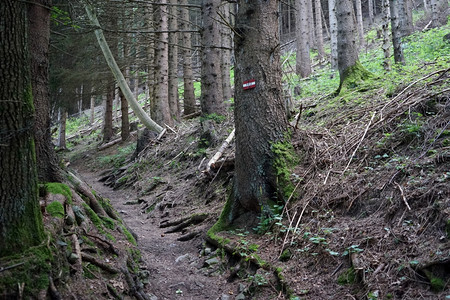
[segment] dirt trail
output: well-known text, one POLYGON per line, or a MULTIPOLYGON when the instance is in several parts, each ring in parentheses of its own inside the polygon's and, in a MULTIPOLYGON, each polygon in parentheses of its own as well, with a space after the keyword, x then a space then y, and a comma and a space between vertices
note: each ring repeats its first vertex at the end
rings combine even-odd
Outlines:
POLYGON ((159 228, 159 217, 149 219, 141 213, 139 205, 125 205, 126 201, 136 200, 137 196, 130 190, 113 190, 99 182, 97 174, 75 167, 75 169, 87 183, 91 185, 99 194, 110 199, 112 204, 132 231, 138 236, 138 242, 144 264, 141 268, 149 270, 149 283, 146 288, 149 295, 154 295, 152 300, 175 299, 191 299, 195 300, 208 299, 235 299, 232 294, 236 295, 236 284, 228 283, 224 275, 213 272, 220 266, 209 268, 203 268, 205 258, 199 255, 203 241, 201 237, 185 242, 176 241, 178 234, 164 234, 165 229, 159 228))

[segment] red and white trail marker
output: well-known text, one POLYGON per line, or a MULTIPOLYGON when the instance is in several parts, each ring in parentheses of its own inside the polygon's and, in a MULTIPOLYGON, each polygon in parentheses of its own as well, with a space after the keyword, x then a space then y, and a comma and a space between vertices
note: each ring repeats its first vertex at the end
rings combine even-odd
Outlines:
POLYGON ((251 89, 256 87, 256 84, 255 79, 249 79, 251 80, 244 81, 243 84, 243 89, 246 90, 251 89))

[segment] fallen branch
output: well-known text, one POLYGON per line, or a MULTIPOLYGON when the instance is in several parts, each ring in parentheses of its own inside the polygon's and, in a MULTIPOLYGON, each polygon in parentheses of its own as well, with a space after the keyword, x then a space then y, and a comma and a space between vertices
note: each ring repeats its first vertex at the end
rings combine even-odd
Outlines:
POLYGON ((201 111, 199 111, 186 115, 183 116, 183 119, 189 119, 197 117, 201 115, 201 111))
POLYGON ((122 137, 118 138, 105 144, 99 146, 99 147, 96 149, 100 151, 110 147, 119 143, 122 141, 122 137))
POLYGON ((82 253, 82 259, 85 261, 89 262, 98 267, 108 272, 113 274, 117 274, 120 273, 120 270, 114 267, 102 262, 98 260, 94 257, 88 254, 84 253, 82 253))
POLYGON ((409 211, 410 209, 411 211, 411 207, 410 207, 404 194, 404 192, 401 186, 396 182, 393 183, 399 188, 399 189, 401 193, 402 199, 409 211))
POLYGON ((221 146, 217 152, 211 159, 207 164, 206 173, 209 173, 211 169, 211 165, 212 167, 222 155, 225 150, 231 142, 234 137, 235 133, 235 129, 233 129, 233 130, 221 146))

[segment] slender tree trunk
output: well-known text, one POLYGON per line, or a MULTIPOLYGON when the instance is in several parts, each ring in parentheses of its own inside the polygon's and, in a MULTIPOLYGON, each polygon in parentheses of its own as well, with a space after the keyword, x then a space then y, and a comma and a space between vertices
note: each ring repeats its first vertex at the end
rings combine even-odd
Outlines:
MULTIPOLYGON (((169 35, 169 54, 168 52, 169 60, 169 104, 171 117, 174 119, 179 119, 180 115, 178 108, 179 108, 178 83, 178 33, 174 32, 170 32, 169 35)), ((170 15, 169 13, 169 30, 172 31, 178 31, 178 8, 175 6, 178 3, 178 0, 169 0, 170 4, 175 5, 174 6, 169 6, 170 15)))
POLYGON ((315 23, 316 33, 316 37, 317 49, 319 57, 319 60, 322 60, 324 56, 324 49, 323 32, 322 19, 322 15, 321 0, 315 0, 315 17, 316 25, 315 23))
POLYGON ((329 11, 330 33, 330 37, 331 59, 331 68, 332 70, 336 70, 338 69, 337 62, 337 27, 336 6, 336 0, 330 0, 328 1, 329 5, 329 11))
POLYGON ((129 118, 128 111, 128 103, 125 97, 121 91, 119 91, 119 95, 121 102, 121 135, 122 141, 126 141, 129 138, 130 132, 129 118))
POLYGON ((449 8, 448 1, 446 0, 431 0, 432 23, 432 27, 437 27, 445 25, 447 22, 447 17, 449 13, 449 8))
POLYGON ((222 80, 220 66, 220 47, 221 41, 220 37, 219 22, 216 21, 217 16, 221 2, 220 0, 203 0, 203 4, 201 10, 203 23, 203 27, 201 33, 203 55, 201 73, 201 88, 202 92, 201 101, 202 114, 207 115, 215 113, 221 115, 225 114, 225 109, 222 86, 222 80))
POLYGON ((115 89, 115 85, 112 83, 108 83, 108 88, 106 96, 104 115, 103 136, 103 143, 110 141, 113 136, 113 114, 112 112, 113 108, 113 104, 115 93, 114 94, 115 89))
POLYGON ((401 35, 401 31, 399 19, 398 6, 399 3, 398 0, 389 0, 391 20, 392 39, 394 50, 394 59, 395 63, 404 64, 405 64, 403 52, 402 48, 401 35))
POLYGON ((372 0, 368 0, 368 5, 367 3, 368 8, 369 24, 369 26, 370 24, 371 26, 374 21, 374 10, 373 12, 374 1, 372 0))
POLYGON ((50 14, 51 0, 38 0, 33 4, 29 5, 28 13, 29 17, 29 41, 31 56, 31 79, 33 95, 33 99, 36 115, 34 127, 37 169, 38 173, 38 177, 41 182, 56 182, 62 180, 58 163, 58 159, 52 143, 51 134, 51 128, 50 109, 48 85, 49 79, 49 75, 48 71, 49 63, 48 57, 49 53, 50 19, 50 14))
POLYGON ((313 5, 313 1, 315 0, 306 0, 307 14, 308 21, 309 41, 310 49, 316 49, 317 47, 316 42, 314 20, 313 5))
MULTIPOLYGON (((276 172, 274 168, 274 155, 272 151, 272 144, 283 140, 287 129, 287 121, 282 101, 281 71, 278 23, 278 1, 269 0, 267 1, 239 1, 239 5, 235 27, 239 35, 235 35, 235 54, 236 58, 235 77, 235 89, 236 163, 234 187, 231 219, 238 217, 240 209, 252 212, 255 216, 262 212, 270 214, 270 207, 268 203, 278 198, 278 182, 276 172), (243 83, 250 79, 255 79, 255 88, 243 89, 243 83)), ((252 223, 251 219, 244 217, 244 222, 248 225, 252 223)))
POLYGON ((357 28, 359 40, 359 49, 361 49, 365 46, 364 35, 364 31, 362 13, 362 7, 361 0, 356 0, 356 10, 357 28))
POLYGON ((390 13, 389 0, 383 0, 383 8, 382 12, 383 16, 382 22, 383 42, 382 47, 384 55, 384 57, 383 66, 386 71, 390 71, 391 69, 391 60, 390 56, 391 56, 390 48, 391 42, 390 44, 391 39, 389 30, 390 18, 390 13))
POLYGON ((399 22, 401 34, 401 38, 409 35, 413 32, 413 28, 412 11, 411 0, 397 0, 398 2, 398 6, 397 4, 399 22))
POLYGON ((296 31, 297 49, 296 62, 296 73, 302 78, 308 77, 312 73, 311 66, 309 36, 310 33, 309 28, 308 14, 307 16, 308 9, 307 4, 308 4, 307 0, 297 0, 297 7, 296 14, 297 12, 296 22, 297 26, 296 31))
POLYGON ((58 127, 58 138, 57 147, 60 149, 66 149, 66 130, 67 114, 67 110, 64 106, 59 108, 58 115, 59 126, 58 127))
MULTIPOLYGON (((221 28, 221 39, 222 43, 221 60, 222 82, 223 96, 225 100, 229 100, 232 96, 231 91, 230 75, 231 63, 231 49, 232 45, 231 34, 231 30, 228 26, 222 25, 221 28)), ((225 3, 222 7, 222 15, 225 20, 231 25, 230 14, 230 3, 225 3)))
MULTIPOLYGON (((100 47, 101 48, 106 60, 116 79, 121 89, 128 101, 135 114, 145 126, 151 130, 154 130, 158 132, 162 132, 163 128, 155 122, 147 115, 134 97, 131 91, 112 54, 106 41, 101 29, 95 29, 95 34, 100 47)), ((97 18, 89 4, 85 2, 85 8, 87 13, 90 20, 96 27, 101 28, 97 18)))
POLYGON ((94 90, 93 86, 91 90, 90 107, 90 124, 92 125, 95 121, 95 99, 94 90))
MULTIPOLYGON (((147 76, 148 96, 148 100, 150 104, 150 113, 151 111, 151 104, 155 98, 155 81, 156 83, 155 74, 155 63, 154 59, 155 53, 155 33, 150 33, 147 39, 147 58, 148 69, 147 76)), ((145 15, 146 23, 149 29, 154 30, 155 28, 154 23, 153 10, 153 6, 151 3, 147 3, 145 7, 145 15)))
MULTIPOLYGON (((183 71, 184 101, 183 99, 184 107, 184 115, 188 115, 194 113, 196 110, 196 102, 194 92, 193 78, 192 61, 192 53, 191 49, 192 45, 191 38, 191 33, 187 32, 190 28, 189 8, 182 8, 181 13, 181 20, 182 18, 181 28, 184 32, 182 33, 183 41, 182 55, 183 57, 183 71)), ((189 2, 186 0, 180 0, 180 4, 185 5, 189 2)))
MULTIPOLYGON (((173 126, 173 120, 170 113, 169 98, 169 92, 168 85, 169 81, 168 76, 168 22, 167 5, 158 5, 155 9, 155 23, 159 32, 155 35, 157 42, 155 53, 155 76, 156 80, 155 89, 155 100, 151 103, 152 111, 152 115, 156 122, 173 126)), ((166 4, 168 0, 161 0, 160 4, 166 4)))

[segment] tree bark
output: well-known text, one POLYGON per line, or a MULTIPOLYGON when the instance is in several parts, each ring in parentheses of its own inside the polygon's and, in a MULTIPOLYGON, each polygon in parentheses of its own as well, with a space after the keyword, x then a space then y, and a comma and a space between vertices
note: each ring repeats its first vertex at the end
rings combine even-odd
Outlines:
POLYGON ((51 132, 50 106, 48 85, 49 79, 49 48, 50 26, 50 14, 51 0, 38 0, 29 6, 28 10, 29 22, 29 41, 31 56, 31 78, 34 106, 36 111, 36 115, 34 128, 35 138, 36 157, 38 177, 41 182, 58 182, 62 180, 58 163, 58 159, 52 143, 51 132))
POLYGON ((405 64, 403 52, 402 48, 401 35, 401 31, 399 19, 399 14, 398 9, 399 1, 397 0, 389 0, 391 20, 392 41, 394 50, 394 59, 395 63, 404 64, 405 64))
POLYGON ((134 97, 131 91, 112 54, 106 41, 97 18, 89 4, 85 2, 85 8, 88 16, 90 20, 97 29, 94 31, 98 42, 107 62, 115 77, 121 89, 128 101, 128 102, 138 118, 148 129, 153 130, 159 133, 164 129, 160 126, 148 116, 134 97))
POLYGON ((308 77, 312 73, 311 66, 310 52, 309 35, 310 33, 309 28, 308 7, 307 9, 308 0, 296 0, 297 7, 296 14, 297 12, 296 22, 296 36, 297 44, 296 67, 296 73, 302 78, 308 77))
MULTIPOLYGON (((236 159, 235 178, 233 192, 233 210, 237 215, 240 209, 258 214, 262 211, 271 210, 267 203, 277 197, 277 177, 273 165, 274 155, 271 149, 272 144, 283 140, 287 127, 287 121, 282 102, 282 95, 278 18, 277 11, 279 2, 275 0, 261 1, 240 1, 236 19, 235 54, 236 58, 235 77, 235 109, 236 159), (243 90, 243 82, 254 78, 256 84, 254 88, 243 90)), ((233 214, 232 218, 238 216, 233 214)))
POLYGON ((93 125, 95 121, 95 99, 94 90, 93 86, 91 90, 90 107, 90 124, 93 125))
MULTIPOLYGON (((222 44, 221 42, 222 47, 221 56, 221 71, 223 95, 224 100, 230 100, 232 96, 230 79, 231 59, 231 51, 232 43, 231 30, 227 25, 222 24, 221 29, 221 38, 222 44)), ((222 7, 222 15, 226 22, 231 26, 230 13, 230 3, 225 3, 222 7)))
POLYGON ((202 51, 201 84, 202 84, 201 89, 201 107, 203 115, 209 115, 215 113, 219 115, 225 115, 225 109, 222 86, 222 80, 220 66, 220 47, 221 41, 220 37, 219 24, 216 20, 221 2, 220 0, 203 0, 203 3, 201 11, 203 23, 203 27, 201 31, 202 51))
POLYGON ((384 70, 389 71, 391 70, 391 55, 390 48, 391 42, 390 44, 391 39, 389 29, 390 17, 390 13, 389 0, 383 0, 382 7, 383 5, 382 11, 383 19, 382 17, 382 22, 383 42, 382 47, 384 55, 384 59, 383 64, 384 70))
POLYGON ((364 31, 362 13, 362 7, 361 0, 356 0, 356 12, 357 28, 359 40, 359 49, 361 49, 365 46, 364 37, 364 31))
MULTIPOLYGON (((160 5, 156 8, 154 16, 155 16, 155 24, 157 24, 157 29, 160 33, 156 33, 155 37, 157 41, 155 51, 155 98, 151 105, 152 116, 155 120, 157 122, 161 124, 173 125, 173 120, 170 113, 169 96, 169 90, 168 83, 169 85, 168 71, 169 67, 168 62, 168 35, 167 31, 168 27, 168 21, 167 6, 160 5)), ((167 0, 161 0, 160 3, 167 3, 167 0)))
POLYGON ((410 35, 413 31, 412 6, 411 1, 411 0, 397 0, 398 2, 399 24, 400 22, 401 37, 404 37, 410 35))
POLYGON ((431 0, 432 21, 432 27, 437 27, 445 25, 447 22, 447 17, 449 13, 449 9, 448 2, 447 0, 431 0))
POLYGON ((315 22, 316 34, 316 38, 317 48, 319 59, 320 60, 322 60, 324 56, 324 49, 323 32, 322 19, 322 15, 321 0, 315 0, 315 18, 316 24, 315 22))
POLYGON ((64 106, 59 108, 58 115, 58 119, 59 123, 58 128, 58 138, 57 147, 60 149, 66 149, 66 128, 67 114, 67 110, 64 106))
POLYGON ((374 1, 372 0, 368 0, 368 5, 367 3, 368 9, 369 25, 373 25, 372 24, 374 21, 374 10, 373 12, 374 1))
POLYGON ((330 0, 328 1, 329 5, 329 13, 330 33, 330 37, 331 59, 331 68, 332 70, 336 70, 338 69, 337 60, 338 55, 337 54, 337 27, 336 6, 336 0, 330 0))
MULTIPOLYGON (((183 64, 183 80, 184 92, 183 96, 184 112, 184 116, 189 115, 196 112, 196 103, 194 91, 193 79, 192 60, 191 55, 192 57, 191 45, 192 47, 191 37, 191 33, 186 31, 190 29, 190 22, 189 11, 186 7, 181 10, 181 20, 182 18, 181 28, 184 32, 182 33, 182 37, 184 48, 182 48, 183 64)), ((186 0, 180 0, 180 4, 185 5, 189 2, 186 0)))
POLYGON ((356 30, 355 26, 352 0, 340 0, 337 6, 338 36, 338 66, 340 77, 340 85, 337 92, 340 93, 347 85, 354 86, 360 81, 361 81, 368 77, 370 73, 364 69, 359 62, 357 42, 356 41, 356 30))
POLYGON ((105 104, 104 111, 103 135, 103 143, 106 143, 110 141, 113 136, 113 104, 114 98, 115 84, 113 83, 108 83, 107 86, 107 91, 105 104))
POLYGON ((35 115, 33 103, 28 37, 28 28, 27 3, 13 0, 3 0, 0 5, 0 15, 3 19, 0 23, 0 30, 2 37, 0 45, 0 55, 3 59, 0 64, 0 176, 0 257, 19 253, 34 245, 38 245, 44 237, 42 217, 39 207, 35 149, 33 136, 35 115))
POLYGON ((179 119, 180 115, 179 110, 178 81, 178 33, 174 32, 178 30, 178 9, 175 5, 177 4, 178 0, 169 0, 170 4, 174 5, 169 6, 169 22, 168 27, 170 31, 174 31, 169 33, 169 50, 168 54, 169 60, 168 64, 169 70, 169 83, 168 81, 169 89, 169 100, 170 114, 173 119, 179 119))

